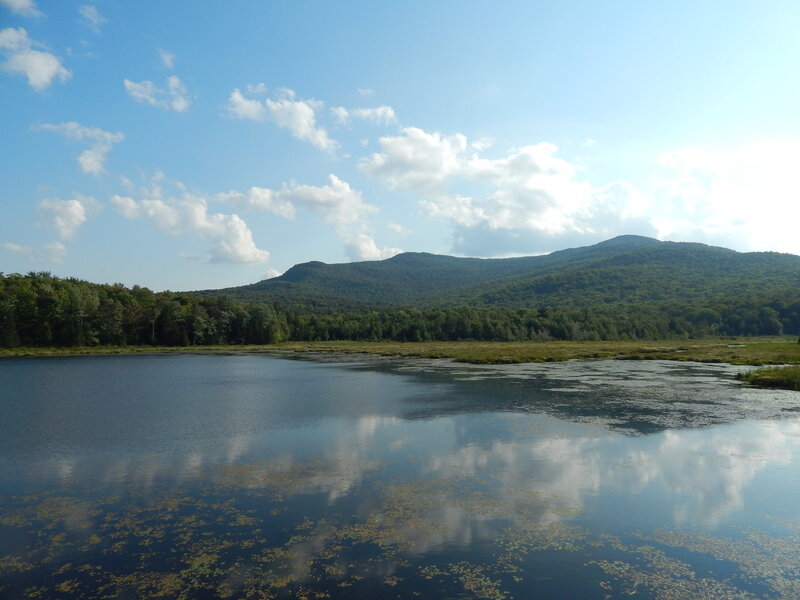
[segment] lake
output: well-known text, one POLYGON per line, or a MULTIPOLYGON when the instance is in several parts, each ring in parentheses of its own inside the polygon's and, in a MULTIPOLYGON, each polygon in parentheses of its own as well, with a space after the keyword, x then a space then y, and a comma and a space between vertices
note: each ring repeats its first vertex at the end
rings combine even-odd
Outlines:
POLYGON ((746 389, 733 378, 740 367, 657 361, 594 361, 485 367, 438 361, 327 357, 302 359, 260 355, 184 355, 7 359, 0 362, 0 598, 426 598, 551 599, 574 598, 800 598, 800 392, 746 389))

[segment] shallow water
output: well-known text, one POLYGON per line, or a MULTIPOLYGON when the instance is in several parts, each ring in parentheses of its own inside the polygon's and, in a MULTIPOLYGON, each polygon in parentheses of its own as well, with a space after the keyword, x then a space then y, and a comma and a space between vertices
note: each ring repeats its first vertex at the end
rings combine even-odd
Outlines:
POLYGON ((795 598, 799 596, 800 498, 800 393, 745 389, 733 377, 741 367, 657 361, 594 361, 492 367, 460 365, 445 361, 294 360, 265 356, 199 356, 194 355, 17 359, 0 361, 0 598, 405 598, 414 597, 521 598, 795 598))

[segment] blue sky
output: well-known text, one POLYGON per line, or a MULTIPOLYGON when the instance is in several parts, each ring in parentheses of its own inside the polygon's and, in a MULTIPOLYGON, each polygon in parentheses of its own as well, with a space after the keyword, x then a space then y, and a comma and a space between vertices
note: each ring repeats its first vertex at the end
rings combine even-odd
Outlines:
POLYGON ((177 290, 214 288, 245 284, 279 274, 300 261, 378 260, 403 250, 487 257, 536 254, 593 243, 627 232, 678 241, 698 241, 738 249, 800 253, 800 196, 796 173, 800 152, 800 5, 796 1, 550 2, 255 2, 0 0, 0 272, 50 271, 61 276, 177 290))

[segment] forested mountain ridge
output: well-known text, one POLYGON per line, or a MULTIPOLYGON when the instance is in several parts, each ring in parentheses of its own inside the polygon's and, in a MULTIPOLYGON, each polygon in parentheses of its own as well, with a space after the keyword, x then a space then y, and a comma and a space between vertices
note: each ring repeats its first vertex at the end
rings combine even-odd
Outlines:
POLYGON ((571 340, 681 339, 707 336, 796 335, 800 332, 800 256, 774 253, 743 253, 699 244, 664 242, 636 236, 623 236, 592 246, 561 251, 544 256, 503 259, 460 258, 408 252, 383 261, 330 265, 314 262, 297 265, 282 276, 240 288, 178 293, 58 278, 48 273, 0 274, 0 347, 37 346, 266 344, 289 340, 395 340, 399 341, 492 340, 510 341, 571 340))
POLYGON ((461 258, 423 253, 403 253, 386 260, 335 264, 312 262, 296 265, 281 276, 242 287, 196 292, 201 295, 227 294, 241 300, 277 302, 292 309, 331 312, 370 309, 416 307, 492 306, 513 308, 578 307, 625 303, 699 300, 800 288, 800 256, 770 252, 740 253, 732 250, 695 243, 661 241, 641 236, 621 236, 592 246, 554 252, 548 255, 500 259, 461 258))

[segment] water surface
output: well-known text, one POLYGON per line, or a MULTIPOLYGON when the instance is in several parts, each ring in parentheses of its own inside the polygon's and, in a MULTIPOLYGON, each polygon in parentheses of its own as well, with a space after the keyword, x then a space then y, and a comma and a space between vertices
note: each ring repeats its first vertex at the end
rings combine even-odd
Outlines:
POLYGON ((201 356, 191 355, 17 359, 0 361, 0 598, 456 598, 800 598, 800 505, 798 393, 743 388, 733 379, 738 367, 655 361, 596 361, 492 367, 465 366, 443 361, 290 360, 268 356, 201 356))

